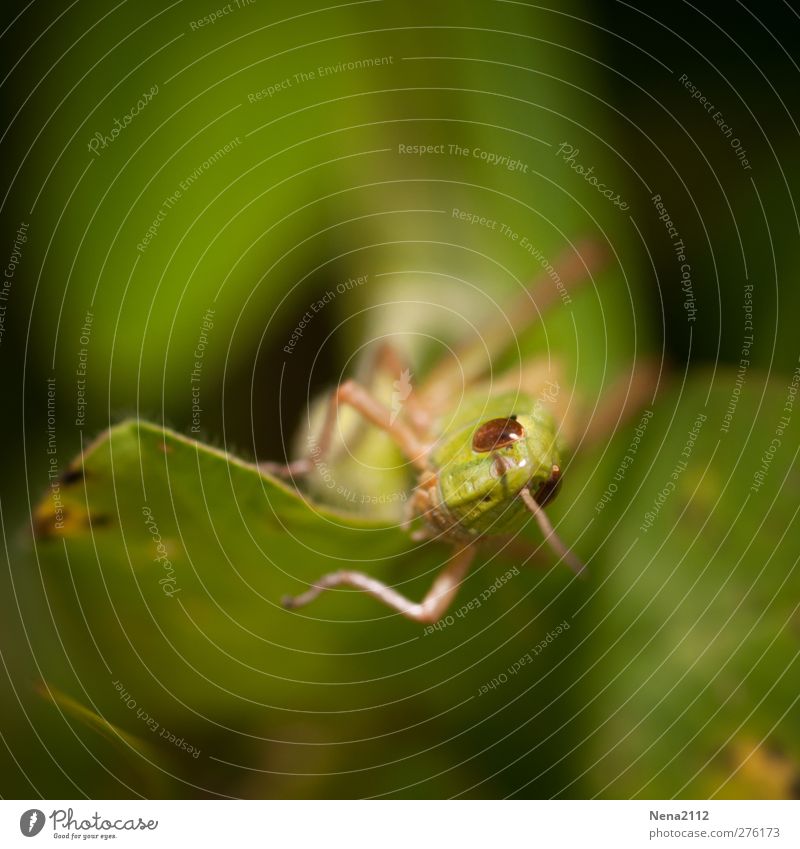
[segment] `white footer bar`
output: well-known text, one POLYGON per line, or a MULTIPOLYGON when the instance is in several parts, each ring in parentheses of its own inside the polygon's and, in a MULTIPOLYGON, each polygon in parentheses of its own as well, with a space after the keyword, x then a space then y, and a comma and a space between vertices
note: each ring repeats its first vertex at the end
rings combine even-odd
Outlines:
POLYGON ((460 849, 493 849, 523 847, 667 847, 800 847, 800 802, 758 801, 669 802, 665 801, 247 801, 79 801, 4 800, 0 802, 0 846, 20 846, 80 844, 156 847, 204 846, 241 847, 280 847, 413 849, 444 846, 460 849))

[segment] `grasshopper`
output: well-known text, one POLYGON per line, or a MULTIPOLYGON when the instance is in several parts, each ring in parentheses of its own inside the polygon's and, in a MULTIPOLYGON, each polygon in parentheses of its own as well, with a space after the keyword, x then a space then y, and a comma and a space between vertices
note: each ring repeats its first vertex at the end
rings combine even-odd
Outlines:
MULTIPOLYGON (((403 390, 403 406, 383 404, 365 384, 348 379, 326 399, 322 425, 311 456, 305 456, 286 465, 263 463, 264 470, 291 478, 307 476, 331 452, 341 406, 352 407, 365 422, 388 435, 417 473, 416 485, 410 496, 405 524, 410 530, 414 521, 423 525, 412 533, 413 540, 438 539, 451 543, 455 550, 420 603, 414 602, 384 583, 364 573, 346 569, 323 575, 304 593, 282 599, 286 608, 298 608, 316 599, 324 590, 345 585, 363 591, 415 622, 430 623, 440 620, 451 604, 475 556, 479 544, 492 537, 507 537, 533 516, 551 550, 577 574, 584 566, 557 534, 544 509, 559 490, 570 433, 553 368, 545 360, 530 362, 514 373, 490 380, 485 376, 486 358, 501 354, 515 334, 534 322, 558 298, 549 275, 543 274, 531 284, 504 317, 480 329, 477 341, 468 341, 435 366, 420 386, 403 390)), ((655 379, 651 365, 640 365, 608 393, 591 417, 583 437, 587 442, 610 432, 639 401, 655 379)), ((567 250, 555 265, 563 286, 577 286, 590 278, 606 258, 596 244, 587 242, 567 250)), ((408 377, 409 371, 394 348, 383 344, 371 371, 408 377)))

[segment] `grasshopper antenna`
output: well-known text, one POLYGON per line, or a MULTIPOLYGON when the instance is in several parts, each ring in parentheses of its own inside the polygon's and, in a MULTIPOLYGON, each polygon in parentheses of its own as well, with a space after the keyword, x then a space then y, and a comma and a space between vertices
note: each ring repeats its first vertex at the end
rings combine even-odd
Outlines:
POLYGON ((543 508, 536 501, 529 489, 523 488, 520 493, 521 498, 536 520, 547 542, 555 553, 570 567, 575 574, 579 575, 584 572, 585 567, 560 538, 555 531, 543 508))

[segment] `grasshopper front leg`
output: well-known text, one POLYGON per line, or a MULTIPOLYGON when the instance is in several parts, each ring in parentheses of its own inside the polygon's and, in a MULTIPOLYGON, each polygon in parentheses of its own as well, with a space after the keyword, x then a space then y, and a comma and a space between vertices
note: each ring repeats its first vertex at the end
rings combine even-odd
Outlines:
POLYGON ((416 432, 402 420, 393 416, 391 411, 373 397, 364 387, 352 380, 347 380, 332 393, 320 435, 312 449, 311 455, 285 465, 270 463, 261 464, 261 468, 269 472, 286 476, 303 475, 313 470, 315 462, 318 462, 328 454, 336 425, 339 404, 347 404, 352 407, 368 421, 388 434, 396 443, 408 460, 419 470, 427 469, 427 457, 430 446, 422 442, 416 432))
MULTIPOLYGON (((319 461, 329 454, 336 424, 339 403, 346 403, 358 411, 365 422, 371 423, 388 434, 417 468, 424 468, 424 464, 414 460, 428 450, 420 440, 430 425, 430 416, 420 406, 414 394, 404 399, 403 421, 397 421, 397 415, 391 412, 377 400, 366 386, 349 379, 333 393, 319 437, 314 442, 310 456, 306 456, 285 464, 273 462, 263 462, 258 465, 263 471, 283 477, 298 477, 308 474, 313 470, 315 461, 319 461)), ((392 344, 385 342, 376 348, 367 373, 364 377, 369 387, 380 374, 398 377, 409 370, 392 344)))
POLYGON ((423 623, 433 623, 442 618, 454 599, 463 580, 475 556, 476 546, 472 544, 458 550, 439 574, 421 603, 413 602, 386 584, 361 572, 342 570, 324 575, 307 591, 297 596, 284 598, 282 604, 288 608, 302 607, 315 599, 325 590, 341 586, 349 586, 365 592, 411 620, 423 623))

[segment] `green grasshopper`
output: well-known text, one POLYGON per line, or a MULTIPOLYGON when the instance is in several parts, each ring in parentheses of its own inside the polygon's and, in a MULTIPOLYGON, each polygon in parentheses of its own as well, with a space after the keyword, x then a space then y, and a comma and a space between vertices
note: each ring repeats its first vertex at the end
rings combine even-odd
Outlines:
MULTIPOLYGON (((408 504, 405 526, 421 522, 412 539, 439 539, 452 543, 456 549, 421 602, 415 603, 387 585, 359 571, 341 570, 321 576, 305 593, 282 600, 287 608, 303 607, 329 588, 347 586, 362 590, 412 620, 425 623, 438 622, 453 601, 481 542, 493 536, 506 536, 518 530, 532 515, 553 552, 578 574, 584 567, 558 536, 544 510, 561 485, 564 460, 569 437, 559 385, 546 361, 534 361, 516 372, 488 382, 484 374, 487 355, 499 355, 516 333, 532 323, 556 300, 557 293, 548 275, 541 275, 501 320, 482 328, 478 340, 461 346, 450 358, 437 364, 419 387, 405 390, 402 409, 384 404, 367 385, 347 379, 326 400, 321 429, 310 455, 285 465, 263 464, 266 470, 286 476, 308 476, 331 454, 341 405, 352 407, 364 421, 388 435, 416 471, 417 480, 408 504)), ((641 366, 607 396, 599 412, 595 411, 583 438, 590 439, 598 432, 609 432, 650 385, 650 368, 641 366)), ((589 278, 604 258, 595 244, 584 244, 567 252, 556 265, 563 286, 577 285, 589 278)), ((375 360, 371 373, 409 376, 396 350, 384 344, 375 360)))

